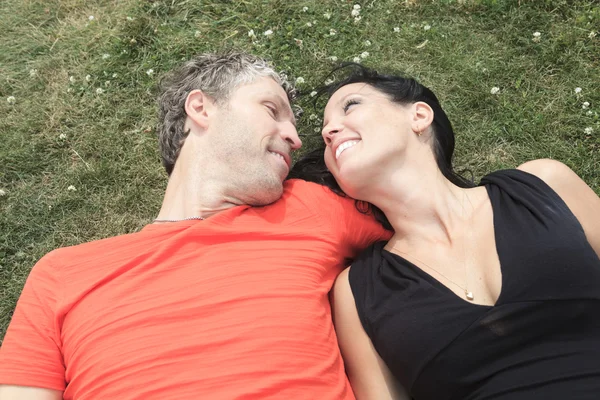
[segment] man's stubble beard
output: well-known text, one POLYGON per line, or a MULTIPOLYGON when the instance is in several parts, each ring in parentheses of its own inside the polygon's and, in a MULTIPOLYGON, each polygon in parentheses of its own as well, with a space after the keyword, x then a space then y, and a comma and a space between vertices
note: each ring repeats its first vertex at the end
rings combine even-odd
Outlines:
POLYGON ((238 117, 233 117, 233 113, 228 113, 226 118, 222 120, 222 129, 228 129, 227 140, 220 144, 223 146, 221 153, 222 160, 227 164, 226 172, 229 176, 225 178, 232 183, 232 190, 235 196, 244 204, 255 206, 261 206, 273 203, 280 198, 283 192, 283 186, 280 176, 275 172, 271 163, 268 159, 269 155, 266 149, 259 148, 257 138, 259 137, 258 132, 253 131, 245 121, 238 117))

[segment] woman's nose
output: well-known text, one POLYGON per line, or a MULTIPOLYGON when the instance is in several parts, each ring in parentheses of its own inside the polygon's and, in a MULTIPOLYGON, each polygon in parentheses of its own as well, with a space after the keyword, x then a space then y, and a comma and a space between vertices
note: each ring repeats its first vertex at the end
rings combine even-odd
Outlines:
POLYGON ((326 125, 325 125, 322 131, 322 136, 324 141, 327 146, 331 145, 332 141, 334 140, 335 136, 341 129, 338 125, 334 124, 330 122, 326 125))

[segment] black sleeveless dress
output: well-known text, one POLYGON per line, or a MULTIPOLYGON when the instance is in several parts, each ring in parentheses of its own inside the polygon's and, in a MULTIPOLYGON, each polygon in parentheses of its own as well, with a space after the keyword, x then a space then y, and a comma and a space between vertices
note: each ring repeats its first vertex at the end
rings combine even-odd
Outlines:
POLYGON ((410 262, 383 249, 384 242, 374 244, 352 264, 349 279, 361 322, 379 354, 399 381, 415 400, 475 400, 600 399, 600 260, 588 242, 580 224, 560 197, 539 178, 519 170, 504 170, 487 175, 482 181, 491 200, 496 241, 502 274, 501 294, 494 306, 475 305, 462 298, 410 262))

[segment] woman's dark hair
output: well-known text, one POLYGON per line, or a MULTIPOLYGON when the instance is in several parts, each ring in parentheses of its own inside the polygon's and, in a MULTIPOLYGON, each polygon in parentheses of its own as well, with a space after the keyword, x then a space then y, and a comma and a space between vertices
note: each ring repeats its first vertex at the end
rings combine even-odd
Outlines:
MULTIPOLYGON (((436 96, 432 91, 415 80, 401 75, 394 75, 382 74, 373 69, 354 63, 346 63, 330 72, 329 77, 341 71, 348 71, 347 75, 342 79, 318 90, 319 95, 326 94, 328 99, 339 89, 344 86, 355 83, 364 83, 369 85, 389 97, 391 101, 400 104, 411 104, 417 102, 427 103, 433 109, 434 115, 431 127, 433 140, 432 148, 438 167, 444 176, 455 185, 465 188, 474 186, 473 182, 454 171, 452 160, 455 144, 454 132, 450 121, 441 106, 436 96)), ((325 149, 324 144, 304 156, 294 165, 287 179, 297 178, 325 185, 340 195, 345 195, 326 166, 323 158, 325 149)), ((357 200, 357 208, 362 212, 372 211, 379 222, 388 229, 392 229, 391 225, 381 210, 370 204, 357 200)))

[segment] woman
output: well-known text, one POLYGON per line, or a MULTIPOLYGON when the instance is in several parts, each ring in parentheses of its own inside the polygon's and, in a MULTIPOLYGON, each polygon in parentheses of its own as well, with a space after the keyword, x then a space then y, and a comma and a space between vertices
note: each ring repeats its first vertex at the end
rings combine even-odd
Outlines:
MULTIPOLYGON (((396 76, 385 76, 357 65, 348 78, 328 87, 329 98, 324 114, 324 161, 345 194, 373 205, 376 213, 381 210, 395 233, 389 242, 375 244, 338 277, 333 293, 334 322, 347 372, 358 399, 535 399, 597 399, 600 392, 600 227, 600 199, 572 170, 557 161, 537 160, 520 165, 517 169, 490 173, 475 187, 453 172, 451 161, 455 142, 452 127, 434 94, 416 81, 396 76)), ((310 174, 319 172, 319 164, 308 158, 296 168, 310 174)), ((316 180, 327 181, 326 174, 316 180)))

